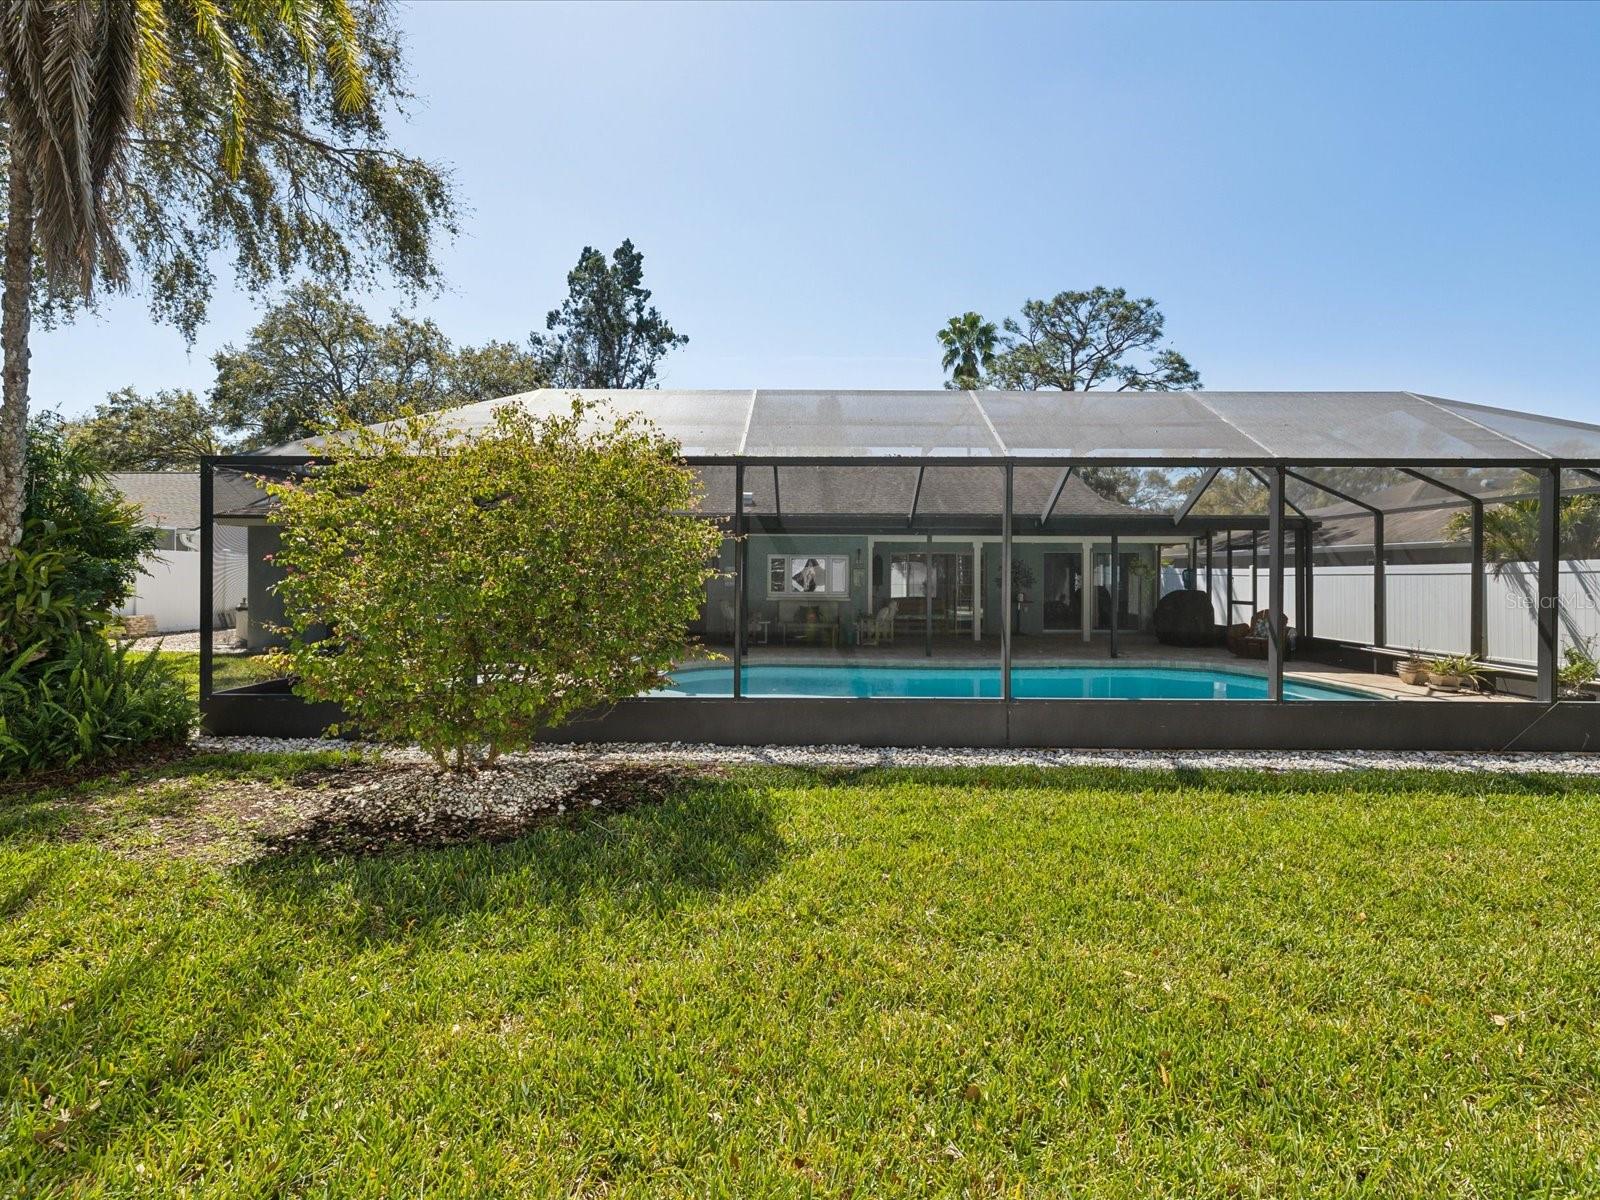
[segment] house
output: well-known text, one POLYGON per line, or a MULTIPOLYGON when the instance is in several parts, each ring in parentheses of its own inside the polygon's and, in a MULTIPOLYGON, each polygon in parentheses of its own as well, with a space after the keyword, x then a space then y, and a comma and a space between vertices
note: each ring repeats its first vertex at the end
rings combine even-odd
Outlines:
MULTIPOLYGON (((1361 516, 1392 513, 1391 534, 1426 510, 1436 539, 1443 496, 1475 521, 1511 494, 1536 496, 1542 529, 1528 605, 1510 616, 1525 626, 1530 661, 1492 664, 1498 693, 1554 705, 1565 627, 1555 524, 1561 494, 1600 485, 1600 427, 1407 392, 1173 392, 757 391, 584 392, 591 404, 642 414, 674 442, 703 485, 699 511, 726 533, 695 633, 726 648, 729 666, 686 660, 674 674, 673 699, 641 697, 586 727, 585 736, 1038 745, 1488 745, 1600 737, 1600 707, 1529 726, 1502 702, 1417 695, 1405 721, 1362 704, 1396 699, 1392 666, 1404 654, 1381 553, 1368 565, 1363 622, 1333 627, 1318 600, 1334 596, 1329 539, 1350 541, 1361 516), (1164 641, 1160 611, 1199 605, 1200 643, 1219 643, 1222 627, 1243 623, 1247 632, 1227 645, 1164 641), (1241 547, 1254 560, 1248 591, 1232 584, 1241 547), (1122 696, 1161 701, 1149 714, 1116 705, 1122 696), (915 713, 873 705, 879 695, 915 702, 915 713), (1339 724, 1314 716, 1326 700, 1339 702, 1339 724), (1230 717, 1192 702, 1231 699, 1230 717), (1258 655, 1257 667, 1229 655, 1258 655)), ((246 530, 251 647, 269 644, 277 618, 270 504, 251 477, 302 473, 318 445, 304 442, 248 459, 209 459, 216 526, 246 530)), ((321 714, 296 716, 286 686, 212 694, 203 686, 208 723, 218 729, 309 727, 321 714)), ((1488 658, 1483 555, 1472 556, 1441 611, 1464 648, 1488 658)), ((574 393, 548 389, 445 411, 437 419, 469 437, 507 403, 537 416, 569 410, 574 393)))
MULTIPOLYGON (((194 630, 199 626, 200 558, 200 476, 198 471, 117 472, 107 475, 110 485, 142 513, 142 525, 157 532, 157 550, 143 563, 128 601, 116 612, 119 617, 148 617, 154 632, 167 633, 194 630)), ((217 578, 213 587, 218 596, 230 596, 244 580, 247 539, 242 529, 217 529, 215 547, 217 578)), ((232 614, 220 606, 212 616, 215 625, 232 626, 232 614)))

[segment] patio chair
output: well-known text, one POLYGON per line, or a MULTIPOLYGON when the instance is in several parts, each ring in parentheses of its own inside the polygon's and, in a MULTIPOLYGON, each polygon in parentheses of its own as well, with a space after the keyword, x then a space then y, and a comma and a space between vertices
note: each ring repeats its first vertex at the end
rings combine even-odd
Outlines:
MULTIPOLYGON (((748 643, 758 641, 764 644, 769 641, 770 621, 757 610, 746 612, 746 635, 748 643)), ((734 639, 737 616, 734 605, 728 601, 722 601, 719 606, 727 628, 727 635, 730 642, 734 639)))
POLYGON ((895 627, 896 605, 891 601, 880 607, 874 615, 860 618, 858 622, 857 635, 858 644, 882 645, 886 642, 892 644, 894 640, 895 627))
MULTIPOLYGON (((1237 624, 1230 627, 1227 634, 1227 645, 1229 650, 1238 657, 1265 660, 1268 656, 1268 645, 1271 626, 1269 611, 1264 609, 1256 613, 1249 624, 1237 624)), ((1286 615, 1280 615, 1280 644, 1287 659, 1290 649, 1290 629, 1286 615)))

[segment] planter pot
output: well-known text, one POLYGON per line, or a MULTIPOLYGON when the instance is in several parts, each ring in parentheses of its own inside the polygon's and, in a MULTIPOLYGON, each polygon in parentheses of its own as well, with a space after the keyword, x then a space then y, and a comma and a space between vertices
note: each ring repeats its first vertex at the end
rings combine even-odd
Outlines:
POLYGON ((1429 672, 1427 676, 1428 683, 1432 686, 1444 690, 1461 690, 1465 684, 1466 680, 1464 676, 1456 675, 1445 675, 1429 672))
POLYGON ((1417 686, 1422 685, 1428 681, 1430 674, 1426 668, 1420 667, 1407 667, 1403 666, 1397 669, 1397 677, 1406 685, 1417 686))

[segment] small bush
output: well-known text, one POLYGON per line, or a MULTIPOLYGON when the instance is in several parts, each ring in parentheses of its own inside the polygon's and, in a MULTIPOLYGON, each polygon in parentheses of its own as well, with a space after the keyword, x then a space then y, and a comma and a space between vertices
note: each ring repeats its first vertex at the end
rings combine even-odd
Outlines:
POLYGON ((79 631, 52 646, 48 657, 32 660, 15 655, 10 672, 0 679, 0 777, 10 777, 47 767, 68 767, 111 756, 146 743, 186 740, 194 719, 194 710, 178 674, 153 651, 135 657, 127 644, 112 646, 98 631, 79 631))
POLYGON ((606 421, 577 401, 570 415, 537 420, 509 406, 497 410, 491 425, 468 438, 422 416, 334 440, 328 461, 297 482, 270 484, 283 539, 276 559, 286 574, 277 586, 290 628, 282 665, 303 697, 337 702, 364 733, 386 740, 418 743, 442 765, 469 766, 530 744, 539 732, 577 713, 636 695, 657 683, 685 652, 687 624, 698 615, 722 533, 694 512, 699 501, 697 478, 677 460, 678 448, 635 417, 606 421))
POLYGON ((138 514, 121 500, 87 460, 64 445, 58 424, 46 418, 30 428, 28 494, 21 542, 0 557, 0 778, 52 766, 70 766, 118 753, 144 742, 185 738, 195 715, 181 680, 153 654, 135 659, 106 639, 111 609, 125 598, 137 574, 140 557, 154 545, 153 534, 139 527, 138 514))

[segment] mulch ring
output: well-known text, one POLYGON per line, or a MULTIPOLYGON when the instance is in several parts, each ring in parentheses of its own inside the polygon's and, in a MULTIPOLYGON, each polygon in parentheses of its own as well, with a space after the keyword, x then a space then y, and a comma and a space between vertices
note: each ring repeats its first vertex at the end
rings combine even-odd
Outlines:
POLYGON ((293 790, 278 793, 289 805, 270 827, 257 830, 258 856, 313 851, 366 854, 468 843, 495 843, 514 839, 539 826, 575 818, 607 815, 663 800, 711 770, 668 767, 610 766, 509 760, 477 772, 441 772, 431 765, 408 762, 366 762, 345 767, 312 769, 295 777, 293 790))

